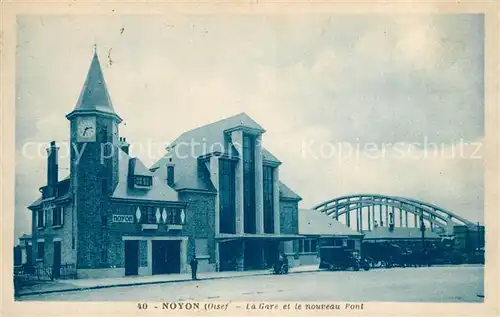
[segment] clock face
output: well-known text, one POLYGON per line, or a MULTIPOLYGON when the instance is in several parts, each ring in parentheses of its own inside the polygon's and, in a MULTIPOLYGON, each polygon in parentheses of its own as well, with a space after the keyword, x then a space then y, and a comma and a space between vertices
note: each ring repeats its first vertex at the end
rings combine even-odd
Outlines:
POLYGON ((80 142, 93 142, 95 141, 96 131, 96 122, 95 117, 83 117, 78 120, 77 125, 77 140, 80 142))

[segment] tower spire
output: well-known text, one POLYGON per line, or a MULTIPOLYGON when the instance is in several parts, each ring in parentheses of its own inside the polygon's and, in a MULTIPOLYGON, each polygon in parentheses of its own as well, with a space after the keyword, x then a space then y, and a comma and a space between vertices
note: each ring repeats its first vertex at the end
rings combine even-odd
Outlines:
POLYGON ((104 114, 111 115, 117 118, 121 122, 121 118, 115 113, 107 87, 97 53, 97 44, 94 43, 94 53, 92 59, 85 81, 75 108, 67 117, 68 118, 76 113, 91 112, 98 112, 104 114))

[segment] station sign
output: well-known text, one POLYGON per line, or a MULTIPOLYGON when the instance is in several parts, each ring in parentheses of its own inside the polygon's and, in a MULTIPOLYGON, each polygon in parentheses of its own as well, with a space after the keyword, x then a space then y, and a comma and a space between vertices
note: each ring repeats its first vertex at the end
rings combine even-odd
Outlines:
POLYGON ((134 216, 132 215, 127 215, 113 214, 112 218, 112 222, 115 223, 134 223, 134 216))

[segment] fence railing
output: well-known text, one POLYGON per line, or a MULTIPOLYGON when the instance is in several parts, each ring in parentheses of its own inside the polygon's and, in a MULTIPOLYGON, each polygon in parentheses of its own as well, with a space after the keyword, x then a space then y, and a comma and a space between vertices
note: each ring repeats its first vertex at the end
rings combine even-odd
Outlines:
POLYGON ((32 280, 45 281, 57 279, 65 280, 66 279, 77 279, 77 272, 75 264, 62 264, 58 267, 45 264, 41 264, 36 266, 30 265, 24 265, 14 268, 14 276, 21 280, 25 280, 27 281, 32 280))

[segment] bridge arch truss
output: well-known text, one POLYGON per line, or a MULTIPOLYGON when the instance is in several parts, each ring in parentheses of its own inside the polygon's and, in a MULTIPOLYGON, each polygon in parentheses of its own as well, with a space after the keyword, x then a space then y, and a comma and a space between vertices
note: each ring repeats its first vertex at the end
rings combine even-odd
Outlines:
POLYGON ((420 227, 420 223, 422 218, 426 227, 434 231, 441 232, 452 230, 454 225, 459 225, 474 226, 474 223, 441 207, 419 200, 404 197, 375 194, 359 194, 339 197, 324 202, 313 207, 314 210, 324 213, 345 224, 349 227, 359 232, 366 230, 370 230, 378 225, 387 226, 390 220, 390 216, 392 212, 394 226, 399 227, 420 227))

